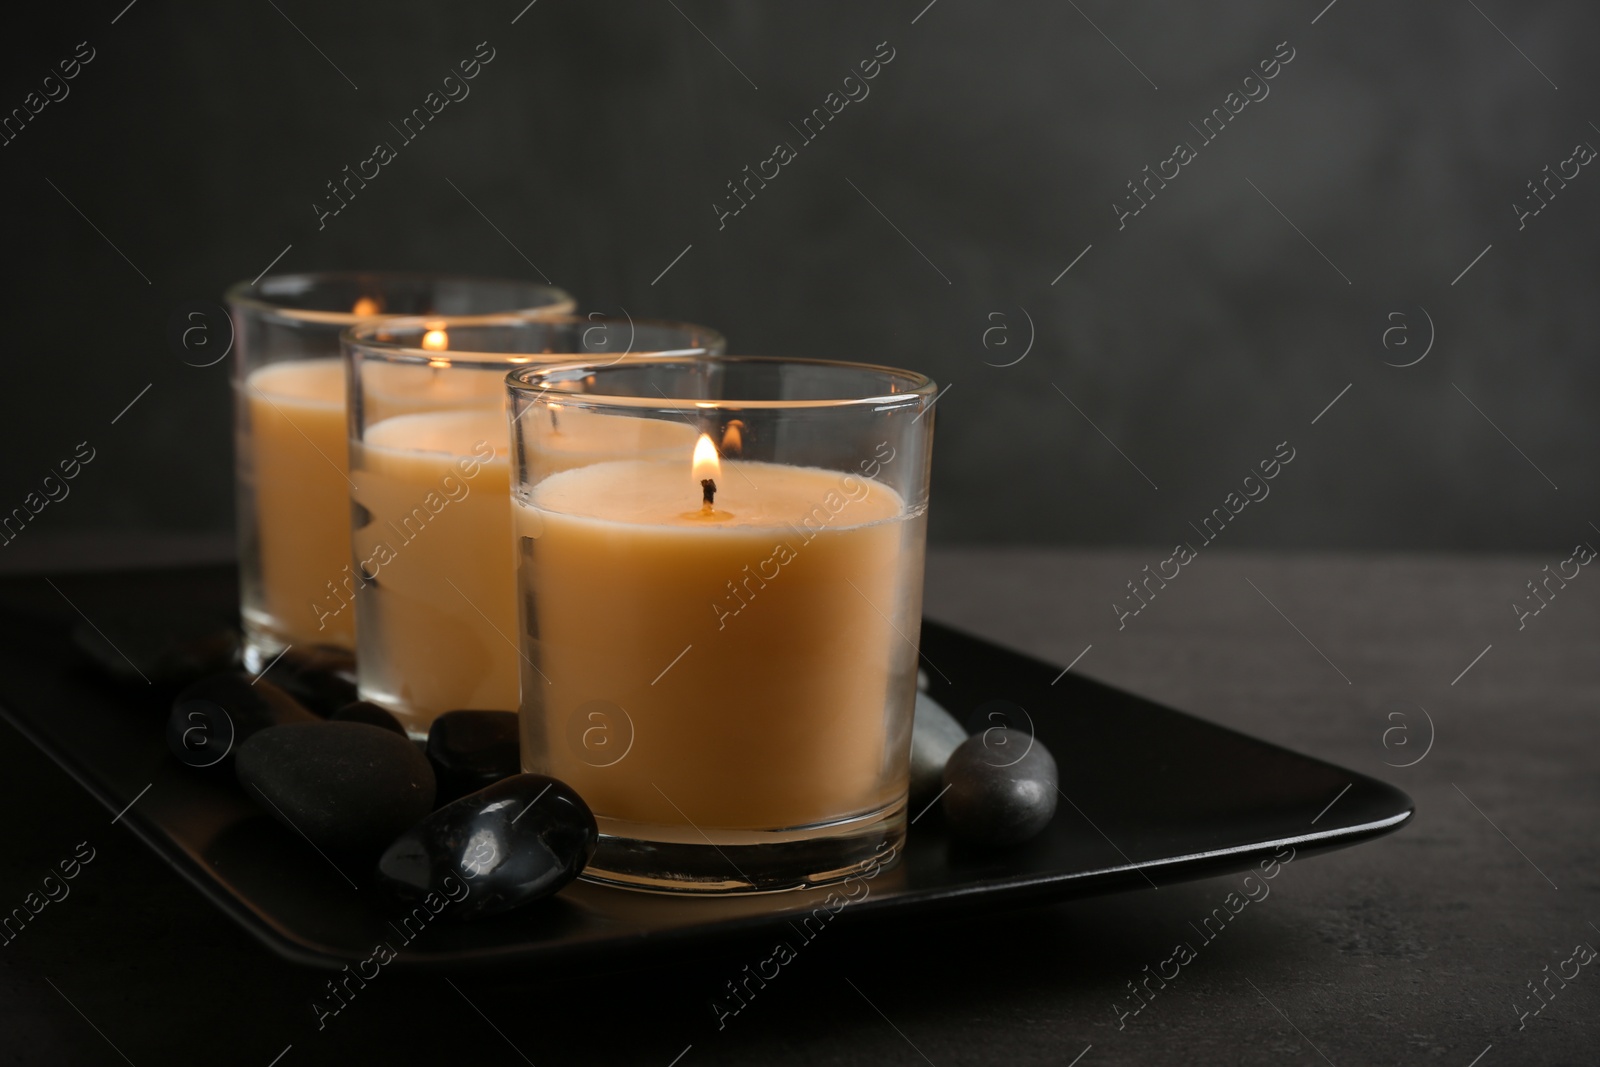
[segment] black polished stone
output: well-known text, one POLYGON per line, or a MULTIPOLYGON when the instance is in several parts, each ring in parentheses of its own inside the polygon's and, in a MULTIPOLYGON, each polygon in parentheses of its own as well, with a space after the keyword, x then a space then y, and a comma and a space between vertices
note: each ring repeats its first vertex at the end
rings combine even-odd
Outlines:
POLYGON ((406 729, 387 709, 368 701, 355 701, 341 707, 330 717, 331 721, 342 722, 358 722, 379 727, 406 736, 406 729))
POLYGON ((453 902, 444 913, 459 920, 502 913, 551 895, 577 877, 592 856, 598 840, 597 824, 587 804, 565 783, 542 775, 518 774, 454 802, 429 815, 392 844, 379 861, 379 879, 407 901, 422 901, 430 895, 453 902))
POLYGON ((241 785, 269 813, 330 854, 373 856, 431 810, 436 790, 432 768, 414 743, 388 730, 363 723, 314 721, 274 727, 256 733, 238 747, 236 772, 241 785))
POLYGON ((427 741, 427 754, 434 766, 439 786, 439 802, 447 803, 521 772, 519 718, 515 712, 467 710, 457 710, 441 714, 432 722, 427 741))
POLYGON ((359 699, 355 670, 355 659, 351 652, 331 646, 291 646, 274 662, 269 663, 262 672, 318 715, 330 716, 343 707, 359 699))
POLYGON ((1058 775, 1056 762, 1043 743, 1029 733, 998 726, 972 736, 955 749, 945 764, 942 809, 948 826, 956 837, 973 844, 999 846, 1016 844, 1035 836, 1048 824, 1056 811, 1058 775))

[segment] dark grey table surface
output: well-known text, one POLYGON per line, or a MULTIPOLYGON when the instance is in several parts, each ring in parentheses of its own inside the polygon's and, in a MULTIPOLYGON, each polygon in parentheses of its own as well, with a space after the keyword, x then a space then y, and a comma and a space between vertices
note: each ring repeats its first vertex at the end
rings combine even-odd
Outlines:
MULTIPOLYGON (((1063 664, 1160 701, 1395 783, 1416 798, 1418 817, 1399 833, 1355 849, 1290 864, 1270 890, 1133 1015, 1128 983, 1141 981, 1239 881, 1236 876, 1067 904, 891 929, 845 929, 810 949, 720 1031, 708 1004, 765 945, 644 969, 577 978, 554 973, 495 979, 381 976, 318 1032, 310 1007, 324 976, 282 963, 219 915, 30 744, 0 725, 0 808, 5 814, 0 909, 9 911, 84 840, 96 851, 70 890, 0 950, 0 1064, 334 1063, 635 1064, 1081 1064, 1585 1064, 1600 1063, 1600 965, 1570 963, 1579 944, 1600 945, 1600 764, 1600 591, 1586 570, 1520 628, 1510 604, 1562 557, 1340 557, 1208 551, 1120 629, 1111 602, 1162 552, 938 551, 929 558, 928 615, 1063 664)), ((48 551, 6 566, 54 564, 48 551)))

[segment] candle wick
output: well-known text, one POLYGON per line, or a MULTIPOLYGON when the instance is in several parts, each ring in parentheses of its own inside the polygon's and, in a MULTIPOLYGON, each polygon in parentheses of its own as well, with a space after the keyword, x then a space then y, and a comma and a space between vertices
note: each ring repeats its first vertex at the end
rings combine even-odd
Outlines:
POLYGON ((714 498, 717 488, 715 480, 710 478, 702 479, 700 483, 703 491, 703 511, 707 513, 713 511, 714 498))

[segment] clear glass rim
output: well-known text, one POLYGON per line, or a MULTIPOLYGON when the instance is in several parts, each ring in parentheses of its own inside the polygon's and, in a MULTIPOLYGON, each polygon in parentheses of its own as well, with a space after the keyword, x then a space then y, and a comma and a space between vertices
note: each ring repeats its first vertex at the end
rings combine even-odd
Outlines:
POLYGON ((363 358, 374 358, 395 364, 448 365, 479 369, 528 365, 544 366, 554 363, 596 365, 595 355, 606 355, 612 363, 630 356, 630 362, 654 362, 658 357, 711 358, 713 349, 720 351, 727 343, 720 332, 698 324, 669 320, 557 313, 537 316, 502 314, 476 316, 397 316, 381 320, 365 320, 344 330, 341 336, 342 344, 351 350, 360 349, 363 358), (640 325, 697 336, 701 343, 668 349, 646 349, 638 353, 597 353, 590 351, 560 352, 488 352, 469 349, 428 349, 372 336, 381 331, 426 331, 461 326, 483 327, 582 326, 640 325))
POLYGON ((507 373, 507 388, 514 394, 532 394, 532 399, 553 393, 562 407, 651 409, 680 411, 733 410, 833 409, 869 406, 875 409, 913 407, 924 408, 927 400, 936 395, 937 387, 933 379, 919 372, 870 363, 812 358, 732 355, 672 355, 629 360, 625 363, 568 362, 557 365, 536 365, 517 368, 507 373), (637 371, 654 366, 676 366, 738 363, 824 367, 902 381, 907 387, 904 391, 823 399, 733 398, 711 399, 617 394, 595 389, 580 392, 558 389, 562 384, 619 372, 637 371))
POLYGON ((517 308, 505 308, 479 315, 441 316, 459 322, 469 322, 502 316, 525 319, 539 317, 544 314, 564 314, 574 311, 577 303, 570 293, 556 286, 514 278, 398 271, 341 270, 265 275, 254 281, 239 281, 225 290, 224 299, 231 307, 245 308, 264 316, 282 321, 350 326, 379 322, 387 323, 417 316, 412 313, 380 314, 365 317, 353 313, 300 308, 274 302, 261 294, 263 285, 270 282, 303 281, 309 286, 319 283, 363 280, 383 282, 413 282, 508 285, 542 291, 550 296, 548 303, 517 308))

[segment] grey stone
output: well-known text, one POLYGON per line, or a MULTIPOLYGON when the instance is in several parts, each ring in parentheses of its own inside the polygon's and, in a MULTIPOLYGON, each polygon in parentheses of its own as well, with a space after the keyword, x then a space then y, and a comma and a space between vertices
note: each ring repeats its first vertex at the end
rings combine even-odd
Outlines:
POLYGON ((390 730, 360 722, 315 722, 271 726, 253 735, 239 747, 236 763, 237 778, 253 799, 261 798, 263 809, 329 854, 375 855, 431 811, 435 795, 433 768, 415 744, 390 730))
POLYGON ((1049 823, 1056 809, 1058 773, 1054 758, 1037 738, 1017 729, 993 728, 968 738, 951 756, 945 765, 942 805, 948 826, 956 837, 974 844, 1001 846, 1016 844, 1035 836, 1049 823))
POLYGON ((911 752, 911 771, 910 800, 914 803, 931 799, 940 790, 945 764, 949 757, 967 738, 967 732, 953 716, 929 696, 919 691, 916 696, 911 752))

